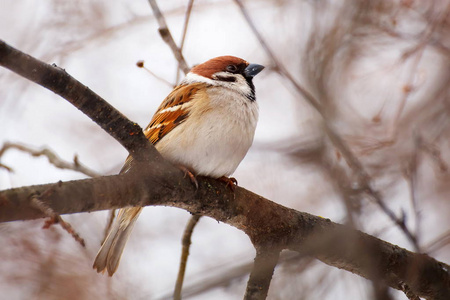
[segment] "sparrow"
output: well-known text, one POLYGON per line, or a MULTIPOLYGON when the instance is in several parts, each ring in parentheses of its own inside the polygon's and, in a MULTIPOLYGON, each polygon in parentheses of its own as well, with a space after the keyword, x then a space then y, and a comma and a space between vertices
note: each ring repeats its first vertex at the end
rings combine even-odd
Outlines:
MULTIPOLYGON (((258 118, 258 105, 256 101, 253 77, 263 70, 264 66, 256 64, 251 64, 240 58, 232 56, 221 56, 209 60, 192 68, 183 80, 164 100, 157 110, 148 126, 144 130, 145 135, 165 159, 178 166, 192 175, 200 175, 221 179, 226 178, 231 183, 236 180, 227 178, 234 172, 248 151, 253 141, 258 118)), ((116 218, 94 261, 93 268, 100 272, 107 270, 109 277, 113 275, 117 269, 125 244, 143 207, 130 207, 120 209, 116 218)), ((126 172, 131 168, 132 157, 129 155, 120 173, 126 172)))

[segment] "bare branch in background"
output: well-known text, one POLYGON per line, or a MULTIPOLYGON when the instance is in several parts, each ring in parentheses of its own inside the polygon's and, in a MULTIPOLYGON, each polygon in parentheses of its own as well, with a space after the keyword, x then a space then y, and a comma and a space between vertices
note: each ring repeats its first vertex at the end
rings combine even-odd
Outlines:
POLYGON ((176 284, 173 295, 173 299, 177 300, 181 299, 183 283, 184 280, 186 267, 189 254, 189 250, 191 245, 191 239, 194 229, 202 215, 192 215, 187 225, 183 234, 182 243, 182 249, 180 261, 179 272, 178 272, 176 284))
POLYGON ((159 26, 159 32, 163 40, 168 44, 180 66, 180 68, 186 75, 190 69, 187 64, 181 51, 176 44, 171 34, 164 17, 161 12, 155 0, 148 0, 149 3, 158 22, 159 26))
MULTIPOLYGON (((157 19, 160 27, 159 32, 162 38, 170 47, 178 63, 178 68, 183 71, 186 76, 190 69, 187 64, 183 56, 182 52, 189 22, 191 12, 194 0, 190 0, 187 8, 180 47, 177 47, 165 21, 165 19, 160 10, 155 0, 148 0, 151 6, 155 16, 157 19)), ((193 215, 186 227, 182 242, 182 253, 180 261, 179 271, 174 292, 174 299, 181 299, 181 294, 182 288, 191 242, 191 238, 194 228, 201 216, 199 215, 193 215)), ((176 83, 178 83, 178 69, 177 74, 176 83)))
POLYGON ((428 142, 424 141, 423 137, 421 137, 419 147, 420 145, 420 149, 430 156, 435 163, 439 168, 440 172, 447 172, 448 170, 448 165, 443 158, 441 152, 438 147, 428 142))
POLYGON ((246 292, 244 296, 244 300, 262 300, 266 299, 273 274, 276 265, 277 265, 279 257, 281 250, 271 247, 265 248, 264 246, 260 247, 256 246, 257 248, 256 255, 253 266, 247 285, 246 292))
POLYGON ((272 51, 256 27, 242 1, 243 0, 234 0, 240 9, 245 19, 249 25, 254 34, 274 65, 274 69, 280 74, 291 82, 300 94, 320 113, 322 112, 321 104, 316 100, 312 94, 307 91, 304 87, 297 82, 294 78, 285 68, 272 51))
POLYGON ((417 248, 418 253, 423 251, 419 245, 419 240, 421 229, 421 222, 422 220, 421 215, 420 208, 417 197, 418 172, 419 158, 419 154, 421 139, 416 133, 414 137, 415 151, 413 151, 412 156, 408 165, 406 168, 405 173, 406 180, 409 188, 411 205, 414 211, 415 225, 415 230, 414 237, 416 238, 417 248))
POLYGON ((414 83, 415 77, 417 76, 417 72, 425 50, 422 46, 421 50, 417 52, 413 60, 410 73, 403 88, 403 95, 400 101, 400 104, 397 111, 395 118, 393 118, 392 130, 391 135, 387 142, 392 143, 396 140, 398 132, 398 124, 401 120, 401 116, 405 108, 407 102, 411 94, 415 88, 414 83))
MULTIPOLYGON (((110 134, 118 139, 131 153, 135 153, 143 160, 125 174, 62 183, 50 196, 40 200, 58 214, 92 211, 129 206, 159 205, 176 206, 197 214, 206 215, 239 228, 248 235, 256 247, 263 245, 270 248, 288 249, 315 256, 326 263, 345 269, 368 278, 372 278, 374 261, 367 262, 367 254, 372 253, 377 257, 376 266, 383 271, 383 279, 389 286, 398 289, 401 281, 408 285, 415 294, 445 299, 450 297, 450 267, 427 256, 410 252, 360 232, 349 232, 342 226, 325 219, 296 211, 274 203, 239 187, 233 192, 215 179, 198 177, 199 189, 195 190, 189 180, 183 177, 183 173, 160 157, 156 150, 146 143, 142 149, 148 156, 133 149, 133 146, 140 145, 141 135, 134 134, 124 141, 124 136, 130 135, 129 127, 111 125, 111 119, 100 116, 92 116, 93 112, 87 107, 79 107, 110 134), (355 249, 355 237, 366 252, 355 249), (148 161, 152 161, 152 167, 148 168, 148 161), (414 272, 408 271, 410 267, 414 268, 414 272)), ((95 99, 95 94, 64 73, 65 80, 48 81, 34 78, 34 73, 45 73, 44 79, 51 78, 61 73, 60 68, 49 68, 43 63, 26 55, 2 42, 0 46, 0 63, 24 76, 51 88, 65 96, 58 84, 66 88, 67 80, 83 91, 83 99, 95 99)), ((32 206, 29 200, 30 193, 42 193, 55 185, 51 184, 0 191, 0 201, 2 205, 0 212, 0 221, 22 220, 42 217, 46 215, 32 206)), ((115 120, 122 118, 118 124, 132 124, 104 101, 94 101, 97 112, 105 112, 105 107, 109 108, 108 115, 115 115, 115 120)), ((79 91, 73 90, 69 95, 78 95, 79 91)), ((80 102, 76 101, 73 105, 80 106, 80 102)))
POLYGON ((142 60, 141 60, 136 63, 137 67, 141 68, 145 70, 152 76, 156 79, 169 86, 172 87, 175 85, 171 83, 165 79, 159 76, 155 73, 151 71, 148 67, 145 66, 145 62, 142 60))
POLYGON ((69 223, 63 220, 61 216, 53 211, 53 209, 47 205, 44 201, 54 193, 58 186, 62 182, 52 185, 40 195, 36 194, 32 194, 30 198, 31 206, 35 207, 45 214, 49 219, 45 223, 43 227, 45 229, 49 228, 52 224, 60 224, 63 229, 67 232, 83 247, 85 247, 85 242, 69 223))
POLYGON ((193 4, 194 4, 194 0, 189 0, 186 11, 182 34, 180 45, 179 48, 181 52, 183 49, 186 36, 189 22, 192 10, 193 4))
POLYGON ((70 163, 61 159, 58 155, 51 150, 46 148, 39 150, 34 149, 31 147, 23 144, 15 143, 4 143, 3 147, 0 150, 0 159, 8 149, 16 149, 28 153, 34 157, 41 156, 45 156, 51 164, 58 168, 71 170, 82 173, 90 177, 97 177, 102 175, 92 170, 80 163, 77 155, 74 156, 73 163, 70 163))
POLYGON ((0 164, 0 168, 6 169, 8 172, 13 172, 13 169, 10 167, 1 163, 0 164))
MULTIPOLYGON (((219 221, 224 222, 244 231, 256 245, 269 242, 273 247, 297 251, 305 255, 311 255, 330 265, 345 269, 366 278, 372 278, 373 266, 382 271, 383 280, 391 287, 398 289, 401 281, 407 284, 415 294, 426 297, 435 296, 440 299, 450 296, 450 266, 422 254, 416 254, 373 237, 357 231, 350 231, 344 227, 325 219, 296 211, 279 205, 239 187, 233 192, 215 179, 199 177, 199 189, 195 191, 190 181, 184 178, 182 172, 168 173, 157 165, 161 162, 156 162, 152 168, 136 168, 131 172, 119 175, 67 182, 63 183, 48 199, 43 199, 55 212, 59 214, 100 210, 128 206, 157 205, 174 206, 203 215, 209 216, 219 221), (377 261, 371 261, 369 257, 376 257, 377 261), (355 241, 362 248, 355 247, 355 241)), ((0 221, 6 221, 42 217, 44 214, 30 207, 28 199, 30 192, 41 192, 49 189, 50 185, 17 188, 0 192, 0 198, 4 204, 0 214, 0 221)))
MULTIPOLYGON (((316 141, 314 145, 278 143, 288 147, 296 165, 292 170, 302 174, 306 169, 301 163, 317 172, 324 186, 331 189, 324 197, 312 191, 302 195, 301 200, 293 195, 285 201, 318 202, 329 195, 343 201, 347 215, 344 226, 277 205, 260 196, 238 187, 233 199, 228 190, 212 179, 199 177, 200 188, 195 191, 172 166, 153 154, 133 153, 140 158, 132 174, 43 186, 26 187, 0 192, 0 220, 10 220, 21 216, 12 207, 17 204, 26 219, 51 216, 48 226, 57 221, 60 212, 90 211, 134 205, 159 205, 179 207, 194 214, 210 216, 244 231, 250 238, 256 250, 269 243, 269 248, 296 250, 298 267, 292 266, 292 275, 298 275, 307 266, 315 277, 292 285, 286 278, 301 279, 279 272, 282 276, 271 279, 277 259, 269 259, 270 264, 247 264, 213 283, 205 280, 195 287, 204 291, 215 286, 228 286, 234 275, 240 278, 253 269, 247 288, 247 298, 265 299, 271 280, 275 284, 275 291, 284 297, 286 292, 297 290, 296 298, 310 298, 308 293, 330 296, 329 287, 341 272, 337 268, 349 271, 370 280, 370 297, 383 300, 394 298, 390 287, 403 291, 409 299, 450 299, 450 267, 424 254, 410 252, 376 238, 398 227, 418 252, 441 254, 450 243, 449 232, 440 233, 444 226, 433 227, 428 233, 429 216, 417 203, 429 209, 428 202, 444 199, 448 194, 448 136, 450 108, 448 104, 450 73, 433 74, 424 64, 431 52, 436 60, 450 53, 446 45, 446 21, 450 6, 433 1, 426 4, 410 1, 396 3, 345 1, 340 4, 323 1, 307 3, 308 9, 312 8, 312 22, 305 27, 308 40, 306 49, 300 46, 301 69, 286 69, 282 61, 290 68, 286 48, 277 55, 271 48, 274 44, 269 37, 272 32, 256 26, 249 15, 258 12, 247 10, 243 0, 234 0, 271 62, 268 69, 275 71, 284 82, 293 85, 298 95, 318 111, 321 121, 314 113, 313 122, 322 122, 313 134, 316 141), (383 67, 401 69, 407 76, 401 76, 400 89, 390 91, 399 97, 383 96, 387 98, 367 116, 351 105, 353 95, 342 93, 348 85, 342 78, 354 82, 369 75, 360 73, 359 59, 385 41, 380 33, 399 39, 407 49, 396 47, 398 60, 383 67), (398 201, 404 199, 408 186, 412 203, 408 208, 397 208, 398 201), (396 224, 373 224, 380 211, 396 224), (436 90, 420 89, 422 83, 431 81, 438 82, 436 90), (415 214, 415 231, 409 228, 409 208, 415 214), (413 105, 421 96, 429 99, 418 109, 413 105), (405 15, 417 25, 405 30, 405 15), (302 83, 293 76, 299 70, 306 74, 302 83), (426 122, 437 124, 437 130, 427 130, 426 122), (375 235, 370 236, 355 230, 361 227, 375 235), (314 258, 336 267, 332 271, 314 258), (384 137, 383 122, 391 126, 384 137), (402 198, 392 194, 400 186, 402 198), (440 235, 426 245, 418 243, 440 235), (312 269, 318 266, 323 269, 320 275, 312 269), (434 112, 424 116, 423 111, 429 111, 434 106, 434 112), (376 204, 380 209, 366 202, 366 198, 376 204), (46 195, 51 188, 52 194, 42 198, 39 193, 46 195), (415 28, 423 31, 419 34, 413 33, 415 28), (262 32, 268 32, 267 38, 262 36, 262 32), (322 10, 329 4, 330 11, 322 10), (438 186, 431 195, 432 186, 438 186)), ((176 7, 180 25, 183 13, 185 18, 180 47, 176 45, 156 1, 149 0, 160 27, 160 35, 170 47, 180 68, 184 60, 182 52, 194 0, 189 0, 187 9, 176 7)), ((100 125, 124 144, 131 145, 117 131, 123 131, 124 119, 106 125, 102 119, 100 125)), ((191 231, 183 244, 180 274, 184 272, 188 255, 193 217, 185 231, 191 231)), ((179 276, 174 298, 181 299, 181 289, 184 276, 179 276)), ((53 278, 45 278, 38 294, 43 296, 53 278)), ((61 84, 58 91, 68 87, 65 80, 50 80, 61 84)), ((110 286, 106 297, 117 298, 113 290, 110 286)), ((259 251, 256 259, 261 261, 262 254, 268 255, 273 253, 259 251)), ((188 286, 182 290, 185 297, 192 292, 188 286)), ((281 13, 286 2, 276 2, 281 13)), ((4 58, 0 42, 0 66, 4 58)), ((297 35, 292 45, 301 40, 297 35)), ((128 131, 124 135, 134 135, 134 131, 128 131)), ((91 115, 86 107, 79 108, 91 115)), ((104 105, 96 108, 104 112, 104 105)), ((137 148, 129 147, 130 153, 137 148)), ((363 84, 356 89, 368 87, 363 84)), ((389 60, 378 60, 383 64, 389 60)))
POLYGON ((425 249, 427 253, 431 253, 435 252, 440 249, 450 244, 450 230, 448 230, 441 235, 436 238, 425 246, 425 249))
MULTIPOLYGON (((185 16, 183 27, 182 35, 180 44, 179 48, 181 53, 182 53, 184 45, 188 27, 189 22, 192 10, 193 4, 194 4, 194 0, 189 0, 186 11, 185 16)), ((181 70, 181 66, 179 62, 178 64, 178 68, 176 74, 176 78, 175 82, 178 83, 179 81, 179 70, 181 70)))
MULTIPOLYGON (((251 272, 254 265, 254 261, 247 262, 236 265, 227 262, 219 264, 212 269, 220 271, 216 274, 210 273, 206 276, 202 273, 191 276, 190 284, 186 284, 183 290, 183 297, 192 297, 209 291, 216 288, 230 286, 234 280, 241 280, 251 272)), ((283 251, 280 256, 278 261, 278 265, 287 269, 290 268, 295 268, 295 274, 298 274, 306 270, 308 266, 310 266, 314 259, 310 257, 305 257, 296 252, 288 251, 283 251)), ((168 292, 157 299, 164 300, 173 299, 173 292, 168 292)))
POLYGON ((98 124, 108 133, 114 138, 138 161, 148 161, 161 159, 161 155, 147 139, 143 133, 142 128, 136 123, 130 121, 122 114, 107 102, 71 76, 64 70, 54 65, 47 64, 8 45, 2 40, 0 40, 0 65, 56 93, 68 101, 98 124), (125 130, 119 131, 111 130, 114 128, 122 128, 125 130))
MULTIPOLYGON (((241 0, 234 0, 239 7, 244 17, 260 43, 274 64, 277 72, 290 81, 299 93, 311 106, 315 108, 322 117, 324 122, 325 132, 343 157, 358 179, 358 189, 368 194, 369 198, 375 202, 382 210, 404 233, 415 248, 419 249, 415 236, 410 231, 405 224, 404 219, 395 215, 383 201, 379 192, 372 189, 371 184, 371 179, 358 158, 354 155, 349 147, 341 137, 336 133, 334 129, 330 127, 327 121, 326 115, 319 101, 301 85, 293 77, 284 67, 274 54, 262 36, 257 29, 249 14, 241 0)), ((349 219, 351 219, 351 215, 349 215, 349 219)))

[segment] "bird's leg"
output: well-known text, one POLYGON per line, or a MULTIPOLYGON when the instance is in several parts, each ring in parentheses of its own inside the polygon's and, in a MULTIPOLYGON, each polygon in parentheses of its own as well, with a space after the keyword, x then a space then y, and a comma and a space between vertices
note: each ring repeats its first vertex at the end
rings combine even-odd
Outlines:
POLYGON ((226 183, 226 187, 229 187, 234 193, 235 189, 235 188, 238 184, 237 180, 233 177, 229 177, 223 176, 221 177, 219 177, 218 180, 226 183))
POLYGON ((184 172, 184 177, 188 176, 193 184, 195 185, 195 186, 197 190, 199 186, 194 174, 187 168, 181 165, 177 165, 178 168, 183 172, 184 172))

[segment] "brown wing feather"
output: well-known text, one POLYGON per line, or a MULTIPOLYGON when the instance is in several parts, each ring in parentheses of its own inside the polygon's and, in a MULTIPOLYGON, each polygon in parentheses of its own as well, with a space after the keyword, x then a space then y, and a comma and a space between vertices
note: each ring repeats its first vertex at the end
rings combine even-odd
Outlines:
MULTIPOLYGON (((200 83, 181 86, 175 88, 162 103, 153 117, 150 123, 144 131, 147 138, 154 144, 159 141, 177 126, 184 122, 189 113, 191 105, 184 105, 193 99, 195 94, 205 85, 200 83)), ((142 207, 122 208, 119 213, 94 262, 94 267, 99 272, 106 270, 111 277, 117 269, 124 247, 142 207)), ((129 155, 120 173, 126 172, 130 169, 133 159, 129 155)))
POLYGON ((151 121, 144 131, 145 135, 154 145, 173 129, 184 121, 190 111, 185 107, 182 106, 190 101, 191 101, 193 97, 204 84, 200 83, 198 84, 182 85, 175 88, 166 98, 162 103, 153 117, 151 121))
MULTIPOLYGON (((189 113, 189 109, 182 106, 192 100, 194 95, 206 84, 202 83, 196 83, 198 84, 181 85, 176 87, 165 99, 161 104, 154 115, 148 126, 144 129, 144 133, 154 146, 159 141, 177 126, 184 122, 189 113)), ((123 167, 122 168, 120 173, 126 172, 130 168, 132 160, 132 156, 128 156, 123 167)))

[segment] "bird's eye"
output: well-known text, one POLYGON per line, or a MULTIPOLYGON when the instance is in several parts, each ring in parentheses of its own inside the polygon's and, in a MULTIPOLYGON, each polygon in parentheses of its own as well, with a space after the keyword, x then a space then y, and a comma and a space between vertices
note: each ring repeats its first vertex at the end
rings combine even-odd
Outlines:
POLYGON ((232 72, 232 73, 237 71, 237 69, 238 69, 236 65, 228 65, 226 68, 226 69, 228 72, 232 72))

